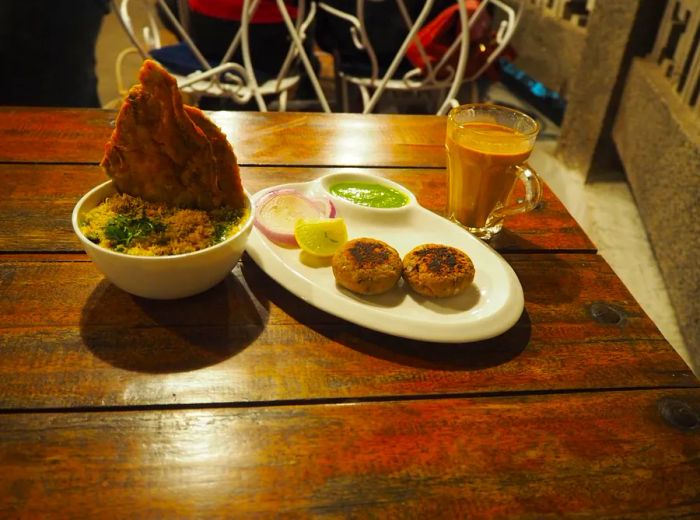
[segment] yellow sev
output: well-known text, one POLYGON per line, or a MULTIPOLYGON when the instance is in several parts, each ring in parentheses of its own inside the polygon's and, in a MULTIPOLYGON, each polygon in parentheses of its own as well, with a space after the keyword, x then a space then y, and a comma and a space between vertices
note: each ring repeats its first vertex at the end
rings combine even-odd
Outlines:
POLYGON ((130 255, 151 256, 173 255, 193 252, 213 245, 236 233, 246 221, 249 216, 248 208, 234 210, 226 207, 208 211, 190 209, 172 208, 160 203, 151 203, 127 194, 118 194, 108 198, 85 215, 80 227, 87 238, 102 247, 130 255))

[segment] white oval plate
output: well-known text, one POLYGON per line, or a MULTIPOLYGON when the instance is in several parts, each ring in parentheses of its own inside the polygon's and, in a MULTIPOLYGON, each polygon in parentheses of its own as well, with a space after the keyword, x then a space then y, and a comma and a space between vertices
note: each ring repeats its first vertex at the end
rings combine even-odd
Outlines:
POLYGON ((459 226, 420 206, 411 192, 402 186, 383 178, 360 173, 339 173, 324 176, 312 182, 287 184, 269 188, 252 195, 256 202, 269 191, 284 188, 293 188, 310 196, 326 196, 331 198, 336 206, 337 216, 345 218, 349 238, 369 237, 381 240, 394 247, 402 257, 413 248, 424 243, 436 243, 456 247, 468 254, 474 263, 476 273, 473 283, 463 294, 448 298, 426 298, 412 291, 403 279, 389 292, 374 296, 357 295, 337 285, 330 266, 312 267, 301 262, 299 249, 280 247, 266 238, 257 228, 253 229, 247 245, 247 251, 261 269, 292 293, 314 306, 341 318, 374 330, 411 339, 447 343, 471 342, 491 338, 504 332, 515 324, 523 312, 524 300, 522 288, 513 270, 498 253, 459 226), (375 182, 398 189, 409 197, 409 203, 402 208, 388 209, 369 208, 357 205, 330 194, 327 187, 341 181, 375 182))

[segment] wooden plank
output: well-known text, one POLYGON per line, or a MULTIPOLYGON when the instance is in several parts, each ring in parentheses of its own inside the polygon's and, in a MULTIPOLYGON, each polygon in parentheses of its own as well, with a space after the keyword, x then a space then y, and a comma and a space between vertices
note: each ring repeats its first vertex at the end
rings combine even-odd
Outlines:
POLYGON ((245 517, 480 518, 694 518, 700 515, 700 390, 662 390, 549 395, 233 409, 176 410, 3 415, 0 430, 0 517, 58 517, 103 518, 118 512, 120 517, 197 518, 245 517))
POLYGON ((104 146, 112 132, 116 112, 96 109, 63 109, 19 107, 0 107, 0 162, 99 163, 104 153, 104 146))
MULTIPOLYGON (((212 118, 224 131, 233 145, 240 164, 249 165, 297 165, 387 167, 444 167, 445 117, 429 116, 292 113, 225 112, 212 112, 212 118)), ((92 109, 6 108, 0 108, 0 162, 84 163, 97 164, 103 156, 105 143, 111 134, 115 112, 92 109)))
MULTIPOLYGON (((5 189, 0 206, 0 252, 82 252, 81 245, 73 233, 70 220, 73 207, 80 197, 91 188, 107 179, 99 167, 80 165, 50 165, 0 164, 0 183, 5 189)), ((559 251, 595 252, 595 248, 588 237, 549 188, 545 187, 544 199, 536 211, 507 219, 504 231, 491 242, 492 247, 502 252, 559 251)), ((359 171, 385 177, 400 183, 414 192, 422 205, 439 214, 444 214, 446 199, 446 175, 444 169, 369 169, 262 167, 243 167, 242 172, 243 183, 251 193, 272 185, 311 180, 330 172, 359 171)))
POLYGON ((0 400, 0 409, 15 409, 276 401, 316 399, 353 399, 399 395, 478 394, 500 392, 700 385, 692 373, 647 317, 607 264, 597 255, 532 255, 507 255, 523 286, 526 301, 525 312, 514 328, 492 340, 468 344, 443 345, 412 341, 377 333, 346 322, 303 302, 267 277, 247 255, 226 281, 202 295, 178 301, 151 301, 130 296, 105 281, 89 261, 0 260, 0 400))

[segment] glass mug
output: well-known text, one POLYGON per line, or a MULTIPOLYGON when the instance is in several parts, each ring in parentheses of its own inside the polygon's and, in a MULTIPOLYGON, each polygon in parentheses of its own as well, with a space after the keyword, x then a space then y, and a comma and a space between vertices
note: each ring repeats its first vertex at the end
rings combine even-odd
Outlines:
POLYGON ((448 218, 457 223, 478 237, 487 240, 500 231, 506 216, 529 211, 537 205, 541 196, 541 185, 538 175, 525 163, 530 155, 540 128, 539 124, 529 116, 516 110, 492 104, 468 104, 453 108, 448 114, 446 142, 448 165, 448 218), (525 184, 525 198, 509 205, 508 201, 518 178, 525 184))

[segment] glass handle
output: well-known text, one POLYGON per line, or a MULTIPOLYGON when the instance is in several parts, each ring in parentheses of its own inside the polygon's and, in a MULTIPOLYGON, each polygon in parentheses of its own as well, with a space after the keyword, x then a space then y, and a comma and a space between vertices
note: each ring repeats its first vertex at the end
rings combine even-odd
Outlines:
POLYGON ((542 188, 540 179, 538 175, 528 164, 513 166, 516 168, 518 177, 525 187, 525 196, 524 200, 519 201, 515 204, 504 207, 496 210, 497 216, 502 217, 527 212, 535 208, 541 199, 542 188))

